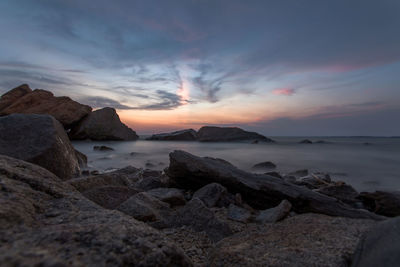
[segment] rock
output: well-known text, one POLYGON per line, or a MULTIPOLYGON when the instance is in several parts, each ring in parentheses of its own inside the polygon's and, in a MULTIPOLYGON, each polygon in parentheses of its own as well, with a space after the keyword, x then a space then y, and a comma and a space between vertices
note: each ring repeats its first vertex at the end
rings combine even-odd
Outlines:
POLYGON ((119 117, 114 108, 107 108, 97 110, 91 113, 79 123, 76 127, 72 128, 69 135, 72 140, 81 140, 85 139, 98 140, 137 140, 138 138, 136 132, 129 128, 121 122, 119 117))
POLYGON ((83 168, 87 167, 87 156, 84 154, 75 149, 75 153, 78 163, 81 168, 83 168))
POLYGON ((228 216, 227 214, 228 219, 229 219, 240 222, 245 223, 249 222, 252 217, 252 216, 251 212, 246 209, 239 207, 233 204, 230 204, 228 208, 228 216))
POLYGON ((180 189, 172 188, 156 188, 146 192, 148 194, 160 200, 169 204, 173 207, 174 206, 178 206, 185 205, 186 201, 183 193, 180 189))
POLYGON ((93 150, 98 151, 114 151, 114 149, 110 147, 102 145, 103 146, 95 146, 94 145, 93 150))
POLYGON ((381 215, 392 217, 399 216, 400 214, 400 191, 377 191, 373 193, 367 192, 361 192, 359 197, 367 208, 369 210, 381 215))
POLYGON ((323 186, 329 185, 329 183, 324 180, 318 178, 317 176, 313 175, 309 175, 302 177, 294 182, 296 184, 301 186, 305 186, 310 189, 315 189, 319 188, 323 186))
POLYGON ((222 206, 222 205, 224 201, 227 197, 228 193, 227 189, 223 186, 217 183, 210 183, 201 188, 194 193, 193 198, 197 198, 201 200, 207 207, 211 207, 222 206))
POLYGON ((178 211, 173 220, 170 224, 175 227, 188 226, 195 230, 199 232, 204 231, 212 241, 216 242, 227 236, 231 235, 232 231, 229 226, 229 225, 222 221, 217 218, 212 210, 211 210, 204 205, 203 201, 197 198, 193 198, 189 202, 178 211))
POLYGON ((254 208, 261 209, 271 208, 279 204, 282 200, 286 199, 292 203, 294 211, 300 213, 309 212, 313 212, 336 216, 343 216, 357 218, 365 218, 384 219, 381 217, 362 209, 356 209, 339 202, 335 199, 312 191, 306 188, 294 185, 286 182, 281 179, 270 176, 252 174, 239 169, 228 163, 208 157, 202 158, 183 151, 175 151, 170 154, 170 164, 166 172, 174 181, 180 187, 190 189, 196 189, 213 182, 218 183, 225 187, 234 194, 239 193, 242 195, 244 201, 254 208))
POLYGON ((292 207, 291 203, 287 200, 283 200, 277 207, 272 208, 261 211, 260 210, 260 214, 256 217, 256 221, 260 223, 274 223, 279 221, 283 219, 287 216, 288 216, 292 207))
POLYGON ((279 173, 275 171, 270 171, 272 172, 267 172, 263 174, 271 176, 278 178, 283 179, 283 178, 280 173, 279 173))
POLYGON ((383 266, 394 267, 399 265, 400 257, 400 217, 398 217, 393 219, 387 220, 376 225, 362 237, 355 252, 351 266, 356 267, 368 267, 383 266))
POLYGON ((72 146, 61 124, 51 116, 47 115, 21 114, 13 114, 4 117, 0 117, 0 153, 12 157, 20 159, 42 166, 55 174, 62 179, 66 180, 79 175, 80 169, 76 151, 72 146))
POLYGON ((191 266, 190 262, 183 252, 179 249, 160 232, 117 211, 106 210, 88 200, 72 187, 48 171, 36 165, 4 156, 0 156, 0 261, 3 266, 85 266, 121 266, 125 265, 136 266, 191 266))
POLYGON ((295 176, 289 175, 285 175, 284 177, 283 175, 283 180, 288 183, 292 183, 295 184, 297 180, 295 176))
MULTIPOLYGON (((317 214, 310 213, 295 216, 276 223, 257 225, 248 225, 245 230, 241 232, 221 240, 210 253, 210 260, 207 266, 348 266, 348 262, 357 245, 360 236, 370 228, 375 222, 370 220, 333 217, 317 214)), ((376 266, 386 266, 378 263, 376 266)))
POLYGON ((319 144, 330 144, 333 142, 330 142, 322 140, 319 140, 314 143, 319 144))
POLYGON ((347 184, 341 183, 337 184, 332 184, 325 186, 321 187, 314 191, 328 196, 329 196, 333 197, 342 201, 349 204, 353 204, 353 203, 357 202, 358 192, 351 186, 347 184))
POLYGON ((289 176, 293 176, 297 178, 303 177, 308 175, 308 173, 309 173, 307 169, 300 169, 302 170, 298 170, 287 174, 289 176))
POLYGON ((254 132, 248 132, 236 127, 222 127, 208 126, 204 126, 198 131, 197 136, 198 141, 205 142, 218 142, 241 141, 252 141, 257 140, 267 142, 272 142, 274 141, 264 136, 254 132))
POLYGON ((125 201, 138 192, 138 191, 132 188, 123 186, 105 186, 103 187, 97 187, 93 189, 87 190, 82 192, 83 195, 97 204, 107 209, 114 209, 116 208, 125 201))
POLYGON ((169 141, 195 141, 197 138, 197 133, 195 130, 191 129, 184 129, 186 130, 182 130, 169 133, 164 133, 152 135, 152 136, 146 139, 146 140, 150 140, 169 141))
POLYGON ((146 177, 146 176, 139 180, 135 185, 135 187, 144 191, 148 191, 152 189, 158 188, 162 188, 169 187, 170 185, 169 177, 165 175, 161 175, 161 174, 157 176, 150 176, 146 177))
POLYGON ((127 200, 118 206, 116 209, 128 215, 129 215, 138 220, 146 222, 153 222, 162 219, 161 215, 161 211, 169 210, 169 204, 161 201, 145 192, 140 193, 136 194, 131 197, 127 200))
POLYGON ((313 142, 307 139, 300 141, 299 144, 312 144, 313 142))
POLYGON ((269 161, 265 162, 263 162, 255 164, 252 168, 255 169, 275 169, 276 167, 277 166, 273 163, 269 161))
POLYGON ((31 114, 45 114, 53 116, 56 119, 67 129, 69 129, 78 123, 82 119, 87 116, 92 111, 91 107, 84 105, 72 100, 68 97, 55 97, 51 92, 39 89, 32 91, 28 85, 22 85, 16 88, 3 95, 0 101, 0 116, 2 116, 16 113, 31 114))

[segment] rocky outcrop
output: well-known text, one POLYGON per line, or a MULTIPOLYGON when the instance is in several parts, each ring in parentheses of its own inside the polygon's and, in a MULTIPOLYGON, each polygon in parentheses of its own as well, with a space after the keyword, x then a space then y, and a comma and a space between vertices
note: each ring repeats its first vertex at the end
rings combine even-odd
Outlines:
POLYGON ((170 154, 170 164, 166 172, 176 183, 185 188, 189 188, 196 189, 213 182, 219 183, 224 186, 233 194, 240 193, 245 201, 254 208, 263 209, 274 207, 279 204, 282 200, 286 199, 293 204, 293 208, 297 213, 312 212, 336 216, 340 216, 356 218, 368 218, 381 219, 381 217, 365 210, 355 209, 340 202, 336 199, 312 191, 306 188, 285 182, 284 180, 275 177, 264 175, 257 175, 243 171, 226 162, 208 157, 202 158, 183 151, 175 151, 170 154))
POLYGON ((24 84, 11 90, 2 96, 0 100, 0 116, 16 113, 31 114, 47 114, 52 116, 58 120, 66 129, 69 129, 78 123, 83 118, 91 112, 91 107, 79 103, 67 97, 56 97, 50 92, 45 90, 37 89, 33 91, 30 89, 28 85, 24 84))
MULTIPOLYGON (((297 216, 291 217, 277 223, 250 226, 241 232, 226 238, 219 242, 211 252, 210 261, 207 266, 348 266, 348 262, 356 247, 359 239, 361 235, 374 225, 374 221, 362 219, 353 219, 337 217, 333 217, 317 214, 302 214, 297 216)), ((377 260, 376 265, 369 265, 371 266, 388 266, 377 260)), ((399 255, 396 251, 392 250, 392 255, 396 257, 399 255)), ((387 247, 380 246, 382 251, 387 247)), ((357 266, 370 266, 362 264, 357 266)))
POLYGON ((62 179, 69 179, 79 174, 80 170, 79 163, 83 164, 85 160, 75 150, 72 146, 61 124, 51 116, 47 115, 21 114, 14 114, 0 117, 0 154, 6 155, 27 161, 41 166, 52 172, 62 179))
POLYGON ((174 131, 176 132, 167 133, 155 134, 148 138, 146 139, 149 140, 170 141, 195 141, 197 138, 197 133, 195 130, 191 129, 184 129, 186 130, 174 131))
POLYGON ((75 127, 71 131, 68 136, 73 140, 82 140, 86 139, 97 140, 137 140, 138 138, 136 132, 129 128, 124 124, 120 120, 119 116, 113 108, 106 107, 95 111, 91 113, 85 118, 75 127))
POLYGON ((370 210, 378 214, 391 217, 400 216, 400 191, 394 191, 390 192, 386 191, 377 191, 372 193, 368 192, 361 192, 358 198, 362 200, 365 206, 370 210))
POLYGON ((228 193, 227 189, 223 186, 217 183, 210 183, 201 188, 194 193, 193 198, 197 198, 203 201, 203 202, 207 207, 224 206, 228 197, 228 193))
POLYGON ((252 141, 257 140, 267 142, 272 142, 274 141, 264 136, 254 132, 249 132, 239 128, 235 127, 223 127, 207 126, 203 126, 197 133, 197 137, 198 141, 205 142, 219 142, 242 141, 252 141))
POLYGON ((4 156, 0 156, 0 259, 1 265, 10 266, 124 266, 191 266, 190 260, 168 239, 158 231, 132 218, 117 211, 106 210, 88 200, 72 187, 48 171, 36 165, 4 156))
POLYGON ((312 144, 313 142, 307 139, 305 139, 301 141, 300 140, 299 144, 312 144))
POLYGON ((261 170, 275 169, 276 167, 277 166, 273 163, 269 161, 265 162, 258 163, 252 166, 252 169, 261 170))

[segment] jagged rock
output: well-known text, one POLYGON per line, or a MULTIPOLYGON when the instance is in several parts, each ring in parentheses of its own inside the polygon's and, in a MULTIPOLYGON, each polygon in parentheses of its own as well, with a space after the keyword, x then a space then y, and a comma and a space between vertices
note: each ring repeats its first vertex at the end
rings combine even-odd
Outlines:
POLYGON ((383 219, 382 217, 361 209, 355 209, 349 206, 339 202, 335 199, 312 191, 306 188, 288 183, 278 178, 265 175, 258 175, 246 172, 222 161, 207 157, 203 158, 195 156, 183 151, 175 151, 170 154, 170 163, 169 167, 166 171, 167 175, 171 177, 179 187, 191 189, 196 189, 213 182, 219 183, 227 188, 232 194, 239 193, 242 195, 244 201, 254 208, 263 209, 274 207, 279 204, 282 200, 286 199, 292 203, 294 211, 300 213, 309 212, 313 212, 336 216, 343 216, 357 218, 366 218, 383 219))
POLYGON ((400 191, 394 191, 390 192, 386 191, 377 191, 373 193, 367 192, 361 192, 359 197, 363 202, 367 209, 379 214, 386 216, 392 217, 400 215, 400 191))
POLYGON ((233 204, 230 204, 228 208, 228 212, 227 217, 232 220, 244 223, 246 223, 250 221, 252 217, 252 215, 250 211, 244 208, 239 207, 233 204))
POLYGON ((226 188, 223 186, 217 183, 210 183, 201 188, 194 193, 193 198, 197 198, 201 200, 208 207, 225 206, 223 205, 227 202, 226 200, 228 196, 228 192, 226 188))
POLYGON ((138 220, 146 222, 153 222, 162 219, 161 215, 161 211, 169 210, 169 204, 165 203, 154 197, 145 192, 140 193, 136 194, 131 197, 127 200, 118 206, 116 209, 128 215, 129 215, 138 220))
POLYGON ((303 144, 312 144, 313 142, 307 139, 301 141, 298 143, 303 144))
POLYGON ((276 167, 277 166, 273 163, 269 161, 265 162, 263 162, 253 165, 252 169, 275 169, 276 167))
POLYGON ((400 258, 400 217, 398 217, 393 219, 387 220, 376 225, 362 237, 355 252, 351 266, 356 267, 370 267, 381 266, 394 267, 399 266, 400 258))
POLYGON ((102 145, 103 146, 95 146, 94 145, 93 150, 98 151, 114 151, 114 149, 110 147, 102 145))
POLYGON ((182 190, 174 188, 156 188, 146 192, 148 194, 160 200, 169 204, 173 207, 174 206, 180 206, 186 204, 186 201, 184 196, 182 190))
POLYGON ((241 141, 252 141, 257 140, 267 142, 272 142, 274 141, 264 136, 254 132, 249 132, 239 128, 235 127, 222 127, 208 126, 204 126, 198 131, 197 135, 198 141, 205 142, 218 142, 241 141))
POLYGON ((148 138, 146 139, 149 140, 170 141, 195 141, 197 138, 197 133, 195 130, 191 129, 184 129, 186 130, 182 130, 169 133, 165 133, 155 134, 148 138))
POLYGON ((68 97, 55 97, 51 92, 39 89, 33 91, 25 84, 13 89, 1 97, 0 102, 0 116, 2 116, 16 113, 31 114, 47 114, 52 116, 56 119, 67 129, 71 128, 92 111, 91 107, 84 105, 72 100, 68 97))
POLYGON ((279 205, 273 208, 268 209, 260 211, 260 214, 256 217, 256 221, 260 223, 273 223, 281 220, 288 216, 292 207, 291 203, 287 200, 283 200, 279 205))
POLYGON ((88 200, 72 187, 48 171, 36 165, 4 156, 0 156, 0 261, 3 266, 85 266, 121 266, 125 265, 136 266, 191 266, 190 262, 183 252, 179 249, 160 232, 117 211, 106 210, 88 200))
POLYGON ((137 140, 138 138, 136 132, 129 128, 124 124, 120 120, 119 116, 113 108, 106 107, 95 111, 91 113, 79 123, 76 127, 72 128, 69 134, 70 138, 74 140, 92 139, 93 140, 137 140))
POLYGON ((80 169, 76 151, 72 146, 61 124, 51 116, 47 115, 21 114, 13 114, 4 117, 0 117, 0 153, 9 156, 20 159, 42 166, 55 174, 62 179, 69 179, 80 174, 80 169))
POLYGON ((131 196, 135 194, 139 191, 129 187, 121 186, 105 186, 103 187, 97 187, 93 189, 87 190, 82 192, 83 195, 97 204, 107 209, 114 209, 131 197, 131 196))
MULTIPOLYGON (((360 236, 370 228, 375 222, 370 220, 335 217, 311 213, 297 215, 276 223, 270 223, 258 225, 248 225, 245 230, 232 236, 226 238, 220 241, 210 253, 210 260, 207 266, 324 266, 348 266, 348 262, 356 247, 360 236)), ((377 266, 387 266, 378 262, 377 266)))
POLYGON ((314 192, 316 192, 333 197, 347 203, 351 204, 357 202, 358 192, 351 186, 347 184, 343 183, 340 183, 336 184, 332 184, 325 186, 321 187, 314 192))

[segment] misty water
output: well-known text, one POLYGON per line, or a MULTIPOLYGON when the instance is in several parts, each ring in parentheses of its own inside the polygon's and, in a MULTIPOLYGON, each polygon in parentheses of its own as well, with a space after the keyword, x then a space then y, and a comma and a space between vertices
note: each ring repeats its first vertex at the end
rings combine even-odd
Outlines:
POLYGON ((306 168, 310 171, 328 172, 334 180, 340 180, 349 183, 360 191, 383 190, 400 190, 400 138, 361 138, 307 137, 313 141, 323 140, 330 143, 318 144, 298 144, 306 137, 272 137, 278 143, 261 143, 257 144, 241 143, 210 143, 175 141, 150 141, 142 140, 126 142, 109 141, 105 142, 91 141, 77 141, 73 142, 74 147, 87 155, 89 168, 101 171, 124 167, 130 165, 140 168, 163 169, 168 166, 169 162, 168 154, 174 150, 183 150, 199 156, 207 156, 225 159, 241 169, 254 172, 251 168, 254 164, 265 161, 271 161, 277 165, 277 171, 284 173, 306 168), (93 145, 104 145, 114 148, 114 151, 93 151, 93 145))

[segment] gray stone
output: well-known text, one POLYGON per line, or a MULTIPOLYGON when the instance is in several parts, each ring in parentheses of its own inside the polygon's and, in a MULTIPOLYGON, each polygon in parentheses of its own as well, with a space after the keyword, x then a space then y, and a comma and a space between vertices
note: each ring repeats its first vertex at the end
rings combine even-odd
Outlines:
POLYGON ((302 170, 298 170, 293 172, 288 173, 287 175, 296 177, 297 178, 303 177, 308 175, 308 173, 309 173, 307 169, 300 169, 302 170))
POLYGON ((245 223, 249 222, 251 220, 252 216, 251 212, 248 210, 237 206, 233 204, 230 204, 228 208, 228 213, 227 215, 228 219, 229 219, 240 222, 245 223))
POLYGON ((272 142, 274 141, 264 136, 254 132, 249 132, 239 128, 235 127, 222 127, 208 126, 204 126, 198 131, 197 136, 198 140, 202 142, 218 142, 241 141, 252 141, 257 140, 267 142, 272 142))
POLYGON ((260 214, 256 217, 256 221, 260 223, 273 223, 281 220, 288 216, 292 207, 291 203, 287 200, 283 200, 279 205, 273 208, 268 209, 260 211, 260 214))
POLYGON ((114 149, 110 147, 102 145, 103 146, 95 146, 94 145, 93 150, 98 151, 113 151, 114 149))
POLYGON ((160 200, 169 204, 173 207, 174 206, 180 206, 186 204, 186 201, 183 193, 182 190, 174 188, 156 188, 146 192, 148 194, 160 200))
POLYGON ((19 114, 13 114, 4 117, 0 117, 0 154, 24 160, 41 166, 52 172, 64 180, 69 179, 80 174, 80 170, 79 163, 76 152, 69 140, 62 125, 55 119, 51 116, 47 115, 19 114))
POLYGON ((203 187, 198 190, 193 194, 193 198, 197 198, 203 201, 206 206, 209 207, 213 207, 218 206, 222 202, 226 199, 228 193, 227 189, 223 186, 217 183, 212 183, 203 187))
POLYGON ((195 130, 191 129, 184 129, 186 130, 182 130, 169 133, 164 133, 152 135, 151 137, 147 138, 147 140, 169 141, 195 141, 197 138, 197 133, 195 130))
POLYGON ((132 188, 127 187, 123 186, 106 186, 102 187, 97 187, 93 189, 87 190, 82 192, 83 195, 97 204, 107 209, 114 209, 131 197, 131 196, 139 192, 132 188))
POLYGON ((343 183, 338 183, 334 184, 331 184, 320 188, 314 191, 316 192, 333 197, 347 203, 351 204, 357 202, 358 192, 351 186, 347 184, 343 183))

